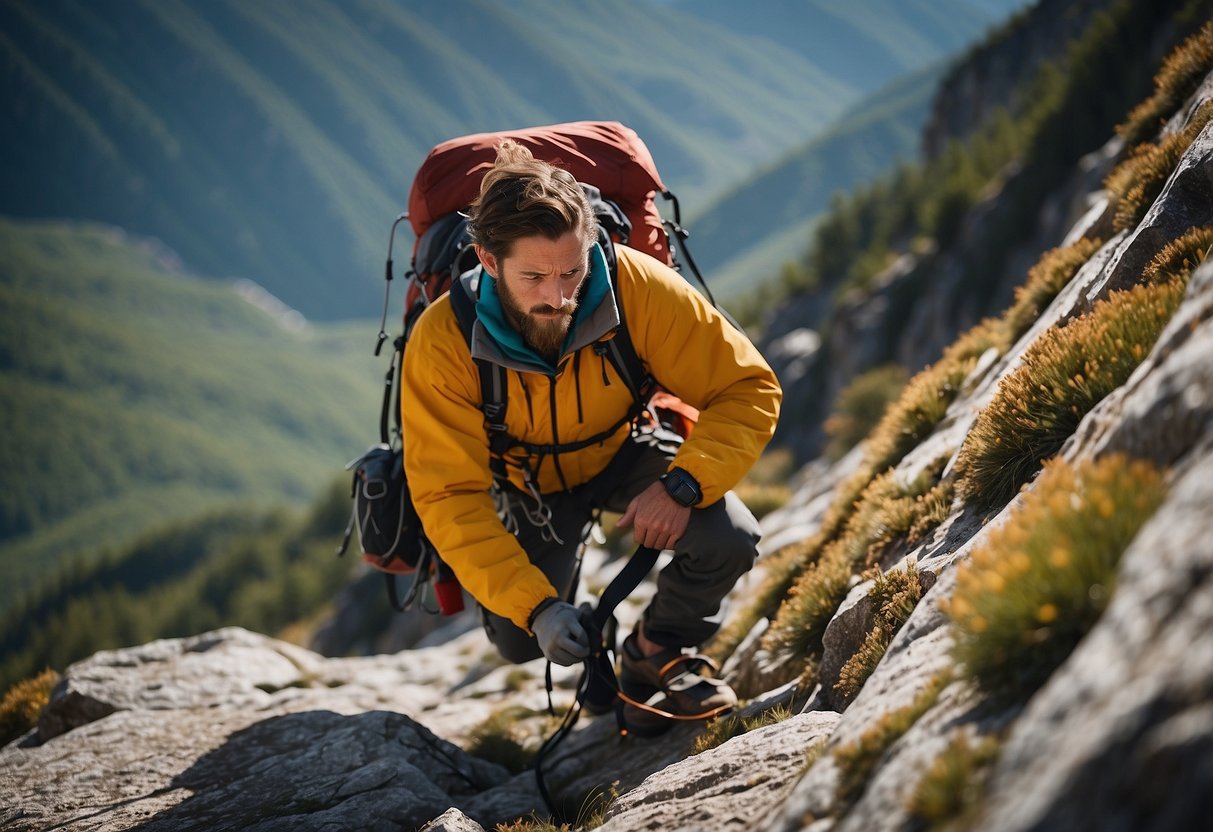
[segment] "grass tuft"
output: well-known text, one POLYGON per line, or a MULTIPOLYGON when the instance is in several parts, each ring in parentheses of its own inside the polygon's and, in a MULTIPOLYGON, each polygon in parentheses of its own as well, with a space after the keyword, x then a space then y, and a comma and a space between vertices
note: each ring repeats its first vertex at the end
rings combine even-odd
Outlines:
POLYGON ((846 702, 852 701, 883 657, 893 638, 917 605, 922 596, 922 589, 916 564, 908 564, 905 570, 897 570, 881 575, 878 570, 868 596, 874 606, 874 625, 861 646, 843 666, 834 690, 846 702))
POLYGON ((1083 238, 1070 245, 1052 249, 1044 253, 1036 264, 1029 270, 1026 282, 1016 289, 1014 302, 1004 315, 1011 342, 1019 339, 1032 325, 1052 301, 1071 280, 1103 243, 1097 239, 1083 238))
POLYGON ((733 738, 767 726, 776 724, 794 716, 791 708, 786 705, 777 705, 752 716, 744 717, 735 713, 722 716, 708 721, 705 726, 703 733, 699 735, 693 743, 691 753, 695 755, 719 746, 733 738))
POLYGON ((1043 461, 1054 456, 1082 419, 1102 399, 1125 382, 1148 353, 1180 303, 1186 285, 1180 279, 1164 283, 1138 286, 1098 302, 1090 313, 1042 334, 1025 353, 1022 365, 1004 379, 987 407, 979 414, 960 451, 957 464, 962 476, 960 487, 965 499, 986 510, 1004 505, 1039 468, 1043 461))
POLYGON ((1139 224, 1162 191, 1167 181, 1194 140, 1213 117, 1213 102, 1205 102, 1183 130, 1163 137, 1158 144, 1144 143, 1136 147, 1130 155, 1108 174, 1105 184, 1115 209, 1113 227, 1118 232, 1131 230, 1139 224))
POLYGON ((834 760, 840 772, 837 795, 839 802, 847 806, 853 804, 862 794, 872 773, 886 751, 915 724, 920 717, 935 704, 941 692, 951 680, 950 675, 945 672, 936 675, 908 706, 885 714, 857 740, 834 751, 834 760))
POLYGON ((908 803, 907 810, 920 827, 928 832, 945 828, 957 821, 964 823, 973 819, 984 798, 987 777, 1001 752, 1002 742, 994 737, 984 737, 972 742, 961 734, 955 738, 933 763, 917 786, 908 803))
POLYGON ((819 655, 821 638, 829 622, 848 591, 852 576, 859 569, 877 562, 884 551, 894 543, 908 541, 911 530, 923 528, 922 520, 926 512, 938 504, 938 500, 923 499, 934 489, 934 470, 927 471, 916 481, 906 486, 899 483, 892 469, 871 481, 856 505, 842 533, 825 546, 820 557, 810 565, 792 587, 764 639, 764 644, 772 653, 789 655, 799 659, 819 655))
POLYGON ((1213 227, 1200 228, 1194 227, 1162 249, 1147 266, 1143 272, 1143 283, 1164 283, 1173 280, 1186 281, 1193 271, 1204 261, 1213 245, 1213 227))
POLYGON ((1166 121, 1174 114, 1197 89, 1209 72, 1213 70, 1213 22, 1208 22, 1202 29, 1179 46, 1167 57, 1154 79, 1155 89, 1153 94, 1131 111, 1125 123, 1117 127, 1117 132, 1130 147, 1157 135, 1166 121))
POLYGON ((978 686, 1000 704, 1013 704, 1026 700, 1061 664, 1102 613, 1112 593, 1120 557, 1143 523, 1153 514, 1165 495, 1161 474, 1149 464, 1117 455, 1073 466, 1060 460, 1047 464, 1037 484, 1006 524, 994 529, 958 573, 955 593, 943 607, 956 626, 954 656, 978 686))
POLYGON ((35 727, 42 710, 49 701, 51 692, 62 677, 55 671, 49 668, 34 677, 17 682, 8 690, 0 704, 0 747, 22 736, 35 727))
POLYGON ((573 832, 569 824, 556 824, 549 820, 545 820, 533 815, 529 818, 519 818, 509 823, 498 823, 495 827, 495 832, 573 832))
POLYGON ((917 374, 911 379, 897 399, 887 410, 868 438, 864 468, 869 476, 895 465, 934 430, 959 392, 963 382, 976 365, 977 359, 987 350, 993 348, 1003 352, 1009 344, 1005 325, 997 319, 986 319, 962 335, 946 350, 940 360, 917 374))

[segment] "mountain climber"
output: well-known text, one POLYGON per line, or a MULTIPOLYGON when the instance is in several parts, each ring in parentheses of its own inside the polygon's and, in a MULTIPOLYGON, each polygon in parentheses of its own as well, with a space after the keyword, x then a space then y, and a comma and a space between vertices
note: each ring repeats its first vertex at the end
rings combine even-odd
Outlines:
POLYGON ((759 534, 755 518, 731 489, 755 461, 775 429, 782 394, 774 374, 753 344, 672 269, 647 255, 617 244, 617 286, 613 289, 593 210, 572 174, 533 157, 523 145, 506 140, 469 211, 469 230, 480 265, 461 280, 476 292, 471 348, 446 295, 429 307, 414 328, 402 368, 404 458, 413 501, 433 546, 481 606, 485 632, 504 658, 516 664, 542 657, 569 666, 588 656, 589 638, 573 603, 579 568, 578 552, 598 508, 622 513, 618 526, 632 529, 638 545, 674 550, 673 560, 660 572, 655 595, 621 651, 621 689, 639 702, 661 692, 668 711, 691 715, 723 710, 736 703, 735 693, 688 654, 717 631, 721 601, 753 563, 759 534), (696 428, 680 446, 661 430, 633 430, 634 396, 605 353, 622 324, 646 370, 665 387, 701 411, 696 428), (494 460, 475 356, 507 368, 506 431, 514 444, 504 458, 509 484, 494 489, 494 460))

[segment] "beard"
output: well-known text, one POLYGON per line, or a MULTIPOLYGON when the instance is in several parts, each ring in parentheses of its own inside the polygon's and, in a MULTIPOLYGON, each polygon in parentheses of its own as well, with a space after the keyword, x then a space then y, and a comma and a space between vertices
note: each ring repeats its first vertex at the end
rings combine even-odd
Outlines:
POLYGON ((497 281, 497 289, 507 319, 521 334, 526 344, 551 364, 556 364, 569 331, 578 302, 577 298, 571 298, 558 308, 543 304, 525 310, 502 276, 497 281), (560 313, 560 318, 538 318, 534 315, 560 313))

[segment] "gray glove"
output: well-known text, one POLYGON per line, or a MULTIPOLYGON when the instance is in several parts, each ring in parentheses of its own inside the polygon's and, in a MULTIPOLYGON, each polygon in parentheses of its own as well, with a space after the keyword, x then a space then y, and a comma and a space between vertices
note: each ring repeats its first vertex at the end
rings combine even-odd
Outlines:
POLYGON ((557 601, 545 607, 535 618, 531 625, 544 656, 553 663, 565 666, 569 666, 577 663, 589 655, 589 637, 579 618, 579 609, 564 601, 557 601))

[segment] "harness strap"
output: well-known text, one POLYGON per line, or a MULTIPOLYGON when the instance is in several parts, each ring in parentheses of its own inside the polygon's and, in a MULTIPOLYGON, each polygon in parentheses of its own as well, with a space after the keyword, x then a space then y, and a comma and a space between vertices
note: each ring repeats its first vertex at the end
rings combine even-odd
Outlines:
MULTIPOLYGON (((584 668, 578 683, 574 703, 555 732, 543 743, 536 756, 534 765, 537 787, 547 807, 554 817, 564 818, 546 786, 543 771, 543 761, 574 728, 579 718, 583 702, 593 685, 607 685, 617 697, 622 696, 614 670, 612 656, 614 644, 608 644, 604 634, 611 630, 608 626, 616 607, 635 590, 657 561, 659 550, 641 546, 601 594, 594 610, 582 609, 582 621, 590 638, 591 652, 584 661, 584 668)), ((622 706, 615 708, 622 733, 627 733, 622 721, 622 706)))

